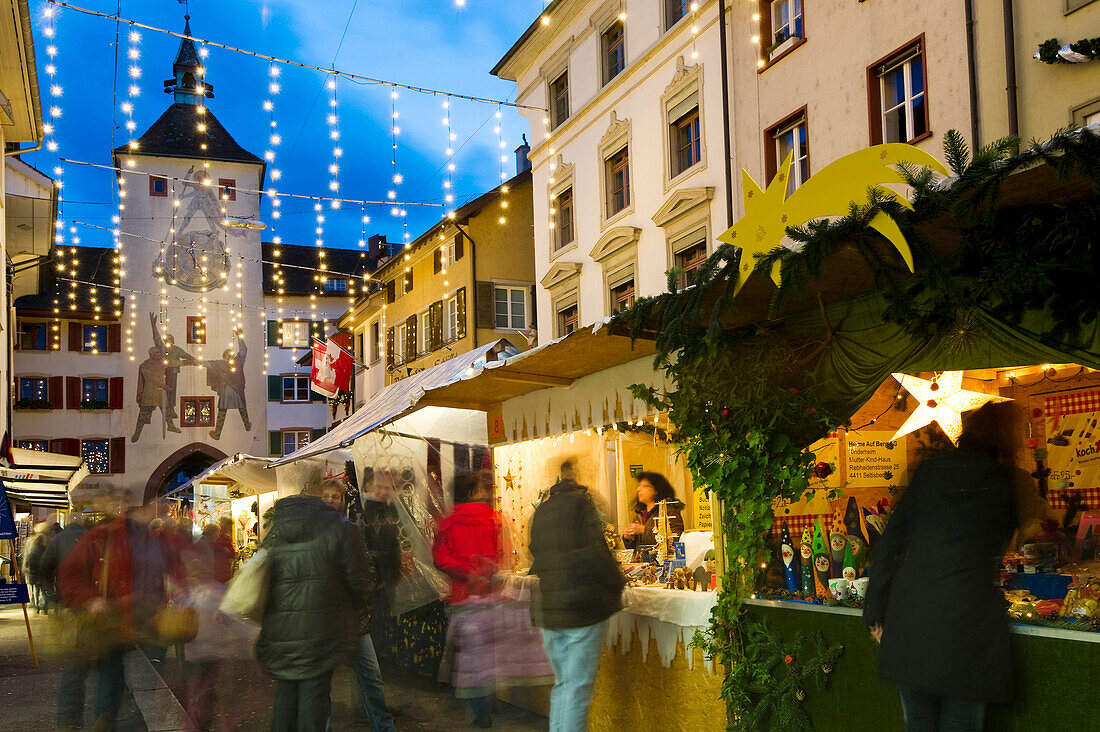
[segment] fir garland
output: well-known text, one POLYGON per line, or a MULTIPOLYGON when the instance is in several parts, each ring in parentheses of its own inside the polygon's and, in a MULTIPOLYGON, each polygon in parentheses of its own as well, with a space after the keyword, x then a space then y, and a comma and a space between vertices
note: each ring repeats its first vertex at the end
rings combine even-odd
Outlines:
POLYGON ((1065 64, 1082 63, 1095 60, 1100 56, 1100 37, 1096 38, 1087 38, 1071 43, 1063 45, 1057 38, 1048 39, 1039 45, 1033 57, 1047 64, 1065 64))

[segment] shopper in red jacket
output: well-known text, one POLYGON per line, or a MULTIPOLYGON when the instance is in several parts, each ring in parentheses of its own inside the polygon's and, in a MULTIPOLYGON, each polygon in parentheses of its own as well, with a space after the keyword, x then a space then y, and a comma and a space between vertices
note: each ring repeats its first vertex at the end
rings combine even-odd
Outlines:
POLYGON ((477 473, 457 474, 454 481, 454 510, 439 525, 433 549, 434 564, 450 577, 451 585, 447 642, 454 654, 452 682, 456 690, 456 696, 468 700, 474 715, 474 725, 481 727, 491 727, 491 703, 496 681, 495 625, 496 615, 492 594, 493 577, 502 564, 501 518, 491 505, 492 489, 486 475, 477 473))
MULTIPOLYGON (((58 569, 59 590, 66 606, 92 614, 106 613, 118 619, 117 637, 99 640, 108 651, 94 659, 98 680, 95 707, 96 729, 109 728, 116 718, 124 689, 123 651, 137 643, 153 643, 149 650, 157 652, 155 621, 156 614, 168 599, 169 578, 182 587, 183 575, 178 552, 173 551, 158 537, 151 534, 149 524, 155 513, 155 505, 128 509, 127 513, 88 531, 76 544, 58 569)), ((59 702, 59 723, 62 728, 80 728, 83 724, 83 683, 78 692, 59 702)), ((103 628, 116 627, 109 623, 103 623, 103 628)))

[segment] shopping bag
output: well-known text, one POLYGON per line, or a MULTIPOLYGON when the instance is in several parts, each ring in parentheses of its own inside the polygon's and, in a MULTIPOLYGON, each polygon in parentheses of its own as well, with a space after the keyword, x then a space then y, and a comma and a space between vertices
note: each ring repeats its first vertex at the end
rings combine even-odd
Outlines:
POLYGON ((268 550, 261 548, 255 552, 251 558, 241 566, 237 573, 231 581, 219 607, 221 612, 236 617, 260 622, 266 608, 270 578, 270 556, 268 550))
POLYGON ((158 612, 155 618, 155 626, 158 638, 166 647, 190 642, 195 638, 198 632, 198 623, 196 610, 192 607, 173 604, 165 604, 158 612))

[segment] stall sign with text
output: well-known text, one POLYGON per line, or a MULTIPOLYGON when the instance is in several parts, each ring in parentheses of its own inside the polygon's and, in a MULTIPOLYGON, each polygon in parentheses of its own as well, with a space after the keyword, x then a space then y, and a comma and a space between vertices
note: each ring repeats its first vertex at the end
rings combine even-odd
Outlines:
POLYGON ((1100 508, 1100 388, 1074 390, 1045 395, 1043 405, 1047 455, 1047 465, 1051 470, 1050 481, 1055 490, 1051 491, 1051 505, 1056 508, 1065 508, 1063 491, 1077 492, 1081 497, 1084 508, 1100 508))
POLYGON ((904 480, 908 464, 904 440, 893 440, 893 431, 879 431, 862 430, 847 433, 847 485, 854 488, 863 487, 877 487, 897 484, 904 480))

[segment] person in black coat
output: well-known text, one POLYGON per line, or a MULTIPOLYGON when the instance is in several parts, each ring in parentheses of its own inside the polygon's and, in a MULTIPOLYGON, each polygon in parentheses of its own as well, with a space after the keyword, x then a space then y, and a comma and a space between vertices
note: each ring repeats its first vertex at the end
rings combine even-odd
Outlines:
POLYGON ((537 507, 531 521, 529 546, 533 561, 530 573, 539 577, 539 586, 532 599, 532 624, 543 628, 543 643, 555 675, 550 704, 550 730, 585 730, 606 620, 621 607, 621 594, 625 580, 604 539, 603 522, 587 489, 574 481, 572 464, 566 463, 561 470, 561 479, 551 487, 547 496, 537 507))
POLYGON ((270 529, 262 544, 269 553, 269 592, 256 649, 257 659, 276 681, 272 731, 291 730, 320 732, 326 728, 330 713, 330 686, 334 668, 347 660, 356 645, 361 617, 374 583, 374 575, 360 531, 314 495, 289 496, 276 502, 271 512, 270 529))
POLYGON ((958 449, 922 462, 874 548, 873 565, 864 608, 864 621, 880 644, 879 673, 882 681, 899 687, 908 730, 981 730, 986 703, 1009 703, 1013 698, 1012 660, 1003 593, 994 585, 997 567, 1016 526, 1011 469, 998 457, 1010 456, 1018 440, 1014 408, 1009 403, 989 404, 968 415, 958 449))

